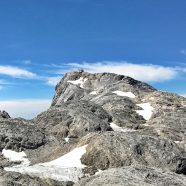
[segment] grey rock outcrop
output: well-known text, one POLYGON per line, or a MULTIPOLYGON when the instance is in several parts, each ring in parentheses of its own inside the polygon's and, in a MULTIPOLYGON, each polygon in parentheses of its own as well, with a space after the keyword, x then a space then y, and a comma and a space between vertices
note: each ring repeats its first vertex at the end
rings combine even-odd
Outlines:
POLYGON ((0 111, 0 118, 6 118, 6 119, 10 118, 10 115, 5 111, 0 111))
POLYGON ((105 131, 112 130, 109 123, 110 122, 112 121, 111 117, 102 107, 91 102, 80 100, 76 100, 78 101, 69 101, 65 103, 60 106, 51 107, 49 110, 37 116, 35 120, 36 123, 47 131, 54 134, 59 137, 81 137, 89 133, 89 132, 100 131, 105 131))
POLYGON ((137 131, 132 132, 108 132, 101 134, 92 134, 82 138, 82 144, 88 144, 87 148, 87 152, 83 155, 81 160, 83 164, 97 168, 103 170, 114 167, 119 167, 140 164, 142 165, 156 167, 176 172, 186 174, 186 154, 183 149, 179 148, 177 144, 171 141, 165 139, 161 139, 147 135, 144 135, 137 131))
POLYGON ((24 124, 23 122, 19 122, 19 120, 10 119, 8 120, 0 120, 0 150, 4 149, 4 148, 18 151, 22 151, 24 149, 34 149, 44 144, 45 135, 41 132, 41 130, 34 125, 28 124, 24 124))
POLYGON ((56 105, 60 105, 60 104, 69 100, 75 99, 75 100, 83 98, 85 96, 91 92, 96 90, 98 92, 110 92, 122 87, 123 91, 129 91, 129 90, 137 94, 141 92, 147 93, 155 91, 156 89, 149 85, 145 83, 136 80, 127 76, 113 74, 109 73, 91 74, 86 72, 80 71, 79 72, 75 72, 67 73, 64 77, 59 83, 56 87, 56 93, 53 99, 52 106, 56 105), (72 81, 75 81, 80 79, 81 77, 83 82, 84 80, 83 87, 79 86, 77 86, 78 84, 73 85, 72 81))
POLYGON ((114 168, 101 172, 103 173, 98 173, 97 175, 83 179, 74 185, 75 186, 185 186, 186 184, 186 177, 182 175, 178 175, 174 173, 166 171, 162 171, 161 169, 153 168, 142 166, 133 167, 129 166, 131 167, 114 168))

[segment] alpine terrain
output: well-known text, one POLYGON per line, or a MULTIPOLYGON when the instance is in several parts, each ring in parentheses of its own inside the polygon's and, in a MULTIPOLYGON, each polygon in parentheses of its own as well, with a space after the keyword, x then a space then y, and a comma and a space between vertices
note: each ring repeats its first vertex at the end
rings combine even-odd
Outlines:
POLYGON ((147 84, 126 76, 109 73, 92 74, 83 71, 69 72, 63 77, 56 87, 56 92, 49 109, 31 120, 27 120, 20 118, 11 118, 8 113, 4 111, 0 112, 0 186, 108 186, 186 186, 186 98, 175 94, 159 91, 147 84))

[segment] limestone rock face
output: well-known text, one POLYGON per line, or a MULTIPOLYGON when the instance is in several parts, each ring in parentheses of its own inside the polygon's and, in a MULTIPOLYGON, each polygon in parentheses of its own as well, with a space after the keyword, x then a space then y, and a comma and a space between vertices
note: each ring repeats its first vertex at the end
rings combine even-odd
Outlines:
POLYGON ((6 120, 0 120, 0 148, 1 150, 5 148, 8 149, 17 150, 15 151, 20 151, 24 149, 33 149, 38 148, 38 147, 43 145, 45 136, 37 126, 29 124, 25 124, 22 122, 18 122, 18 120, 10 119, 6 120))
POLYGON ((40 114, 35 120, 35 122, 43 128, 44 128, 49 132, 54 134, 60 137, 81 137, 89 133, 89 132, 100 131, 105 131, 112 130, 111 126, 110 128, 110 123, 112 120, 111 116, 100 106, 95 104, 94 103, 82 100, 78 100, 76 101, 69 101, 65 103, 60 106, 56 106, 52 107, 47 111, 43 113, 40 114))
POLYGON ((56 91, 50 108, 33 119, 29 121, 19 118, 12 119, 6 111, 0 112, 0 186, 12 185, 47 186, 53 185, 56 186, 60 185, 91 186, 103 185, 108 186, 140 186, 147 186, 151 185, 158 186, 184 186, 186 182, 186 98, 180 96, 172 93, 162 92, 143 82, 138 81, 126 76, 109 73, 93 74, 81 71, 68 73, 64 76, 56 87, 56 91), (13 162, 11 154, 20 152, 24 156, 19 159, 20 154, 16 154, 17 159, 13 162), (16 151, 6 155, 3 153, 3 149, 16 151), (73 175, 80 175, 78 179, 74 179, 73 175), (23 163, 29 160, 30 165, 23 163), (77 174, 77 169, 80 174, 77 174))
POLYGON ((158 167, 163 169, 170 170, 176 172, 185 174, 186 170, 186 162, 184 157, 186 157, 186 153, 180 148, 179 148, 177 144, 171 141, 165 139, 161 139, 147 135, 144 135, 137 131, 131 132, 124 132, 126 133, 118 132, 107 132, 103 134, 93 134, 82 139, 83 144, 86 143, 88 144, 87 148, 87 152, 83 155, 81 160, 85 165, 95 167, 98 169, 104 170, 109 168, 126 166, 139 164, 147 166, 158 167))
POLYGON ((60 104, 69 100, 76 99, 74 100, 81 99, 93 91, 100 92, 110 92, 122 87, 122 91, 131 91, 135 93, 136 94, 140 94, 138 93, 142 92, 146 93, 155 91, 156 89, 149 85, 145 83, 135 80, 132 78, 126 76, 113 74, 111 73, 92 74, 80 71, 81 72, 73 72, 66 74, 56 87, 56 93, 53 99, 52 106, 56 105, 60 105, 60 104))
POLYGON ((131 167, 113 168, 102 172, 102 173, 83 179, 74 185, 75 186, 105 186, 163 186, 167 185, 176 186, 185 186, 186 184, 186 180, 185 176, 181 175, 178 175, 174 173, 166 171, 163 171, 160 169, 141 166, 136 167, 130 166, 131 167))

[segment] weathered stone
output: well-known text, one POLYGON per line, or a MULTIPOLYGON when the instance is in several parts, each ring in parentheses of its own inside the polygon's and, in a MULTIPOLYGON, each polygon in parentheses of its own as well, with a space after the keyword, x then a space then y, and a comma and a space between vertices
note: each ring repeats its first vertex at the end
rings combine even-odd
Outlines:
POLYGON ((10 172, 6 173, 4 172, 0 172, 0 186, 71 186, 75 183, 69 181, 67 182, 60 182, 49 179, 43 179, 31 177, 30 176, 24 175, 17 173, 10 172))
POLYGON ((186 177, 182 175, 178 175, 174 173, 166 171, 162 171, 161 169, 153 168, 142 166, 138 166, 136 167, 126 167, 109 169, 98 174, 94 176, 88 177, 83 179, 74 185, 75 186, 186 186, 186 177))
POLYGON ((126 76, 113 74, 111 73, 107 73, 91 74, 86 72, 78 71, 80 72, 75 72, 67 73, 59 83, 56 87, 56 93, 53 99, 52 106, 57 105, 55 104, 59 105, 67 100, 67 99, 71 94, 71 100, 74 99, 79 99, 83 97, 83 94, 87 96, 87 92, 91 93, 89 92, 96 90, 102 92, 102 91, 107 92, 117 90, 117 89, 122 87, 122 91, 133 91, 137 94, 140 92, 149 93, 155 91, 156 89, 151 86, 147 84, 126 76), (86 80, 83 85, 83 89, 77 85, 71 85, 73 84, 68 81, 74 81, 79 79, 81 78, 86 79, 86 80), (74 88, 68 88, 69 86, 74 88), (75 88, 75 86, 77 87, 79 88, 75 88))
POLYGON ((20 123, 16 120, 0 120, 0 149, 2 150, 3 148, 10 149, 18 151, 25 149, 34 149, 44 144, 45 135, 41 132, 37 126, 33 125, 26 124, 20 123))
POLYGON ((171 141, 164 139, 160 139, 152 136, 144 135, 137 131, 132 132, 106 132, 102 134, 91 134, 83 138, 80 143, 88 144, 87 148, 87 152, 83 155, 82 159, 82 163, 88 166, 93 166, 97 168, 102 170, 107 169, 113 167, 119 167, 140 164, 142 165, 156 167, 164 169, 168 169, 172 171, 185 174, 185 170, 186 162, 185 160, 186 154, 183 149, 179 148, 178 145, 171 141))
POLYGON ((35 120, 36 123, 47 131, 59 137, 81 137, 89 133, 89 132, 102 131, 112 130, 109 123, 112 121, 111 116, 101 107, 91 102, 80 100, 82 101, 79 100, 75 101, 69 101, 65 103, 64 103, 60 106, 53 107, 51 108, 47 111, 39 115, 35 120))

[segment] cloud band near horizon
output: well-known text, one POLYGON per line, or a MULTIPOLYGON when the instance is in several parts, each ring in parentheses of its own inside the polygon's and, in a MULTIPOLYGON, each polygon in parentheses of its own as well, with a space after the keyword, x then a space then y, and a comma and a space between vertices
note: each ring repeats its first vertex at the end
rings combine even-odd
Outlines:
MULTIPOLYGON (((126 61, 115 62, 113 61, 102 61, 104 62, 87 63, 89 62, 79 63, 68 63, 65 65, 65 69, 63 69, 64 65, 48 65, 48 68, 53 68, 56 70, 52 72, 44 75, 40 74, 27 70, 26 69, 14 66, 4 66, 0 65, 0 75, 4 75, 9 76, 13 78, 34 79, 45 82, 47 84, 52 86, 56 85, 64 74, 65 73, 69 71, 74 70, 83 69, 91 73, 99 73, 106 72, 119 74, 129 76, 133 78, 141 81, 150 82, 161 82, 168 81, 174 79, 176 79, 179 75, 183 73, 185 74, 186 72, 186 67, 167 67, 159 65, 147 64, 140 64, 130 63, 126 61)), ((1 85, 1 79, 0 83, 1 85)))
MULTIPOLYGON (((24 81, 35 80, 39 81, 38 83, 46 84, 49 86, 55 86, 66 72, 73 70, 83 69, 91 73, 98 73, 107 72, 125 75, 130 76, 135 79, 147 82, 159 82, 170 81, 177 78, 182 74, 182 75, 186 73, 186 68, 176 67, 167 67, 159 65, 139 64, 135 64, 124 61, 122 62, 107 62, 85 63, 69 63, 64 66, 62 65, 48 65, 48 73, 42 74, 36 73, 33 68, 34 72, 26 70, 23 68, 12 66, 0 66, 0 74, 6 79, 0 79, 0 91, 2 91, 1 89, 9 83, 5 76, 10 76, 11 78, 15 78, 24 79, 24 81)), ((10 97, 8 100, 4 100, 0 101, 0 110, 5 110, 9 112, 12 117, 23 117, 29 119, 33 118, 39 113, 48 109, 50 105, 52 100, 50 99, 43 100, 41 95, 41 99, 32 99, 32 96, 28 99, 21 99, 23 100, 18 99, 12 100, 10 97)), ((180 95, 186 96, 185 91, 180 95)))

